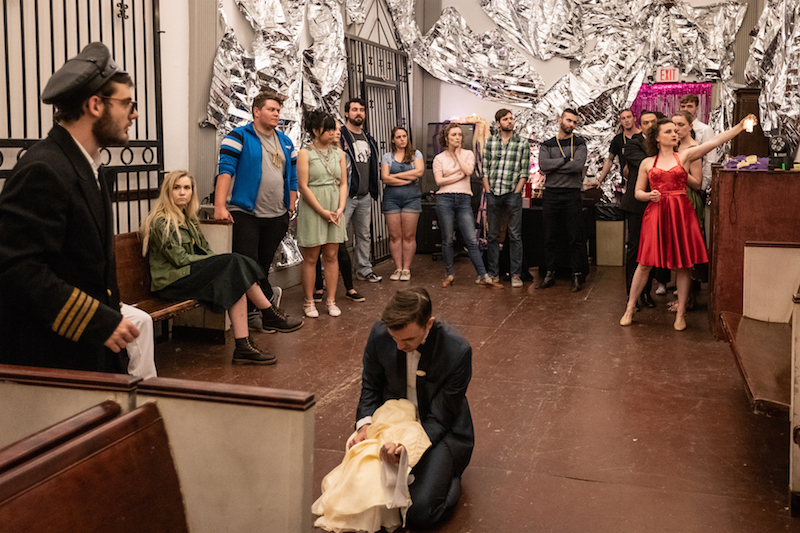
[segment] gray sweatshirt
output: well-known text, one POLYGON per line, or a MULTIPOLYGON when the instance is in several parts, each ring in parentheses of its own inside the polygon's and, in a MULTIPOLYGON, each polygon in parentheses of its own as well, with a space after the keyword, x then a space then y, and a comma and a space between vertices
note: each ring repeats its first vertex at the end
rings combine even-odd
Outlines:
POLYGON ((583 170, 585 166, 587 157, 587 146, 585 140, 574 134, 572 142, 568 139, 560 141, 560 149, 556 137, 550 139, 541 144, 538 159, 540 171, 546 175, 545 187, 549 189, 556 188, 581 189, 583 181, 583 170), (572 161, 568 160, 572 154, 572 161))

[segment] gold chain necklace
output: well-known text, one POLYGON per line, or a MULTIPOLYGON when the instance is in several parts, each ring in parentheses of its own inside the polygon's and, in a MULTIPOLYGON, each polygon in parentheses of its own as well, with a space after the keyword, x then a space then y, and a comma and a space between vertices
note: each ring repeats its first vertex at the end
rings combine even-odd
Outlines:
POLYGON ((333 170, 330 161, 332 149, 330 144, 326 150, 325 157, 323 158, 322 152, 316 148, 314 141, 311 145, 313 151, 318 155, 318 159, 325 169, 330 176, 334 176, 333 170))
MULTIPOLYGON (((573 160, 574 156, 574 147, 573 143, 574 139, 574 135, 570 137, 570 160, 573 160)), ((566 158, 566 154, 564 152, 561 144, 558 138, 556 136, 557 143, 561 152, 562 156, 562 157, 566 158)))
POLYGON ((281 157, 279 151, 279 144, 274 130, 269 137, 269 142, 274 145, 269 147, 266 136, 262 136, 262 146, 272 158, 272 161, 275 167, 280 167, 281 163, 281 157))

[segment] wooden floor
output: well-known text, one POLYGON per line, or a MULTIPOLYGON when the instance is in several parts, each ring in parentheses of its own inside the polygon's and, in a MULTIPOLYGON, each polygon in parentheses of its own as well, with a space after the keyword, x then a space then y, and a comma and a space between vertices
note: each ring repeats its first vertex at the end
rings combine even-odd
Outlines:
MULTIPOLYGON (((549 290, 517 289, 489 290, 474 285, 474 271, 466 258, 457 259, 455 286, 441 289, 442 264, 426 256, 417 256, 410 285, 422 285, 431 292, 435 317, 455 325, 473 345, 473 377, 468 394, 476 432, 476 448, 463 478, 463 495, 453 517, 434 531, 451 533, 538 532, 800 532, 800 519, 791 519, 788 509, 788 420, 753 414, 728 344, 714 341, 709 331, 704 294, 699 309, 688 314, 688 330, 675 333, 665 297, 656 297, 659 307, 638 312, 633 326, 624 329, 617 324, 625 306, 623 268, 611 267, 593 269, 582 292, 571 294, 566 278, 549 290)), ((256 334, 256 341, 278 355, 278 364, 272 367, 231 366, 232 341, 225 346, 182 340, 157 345, 157 363, 161 376, 313 391, 316 397, 315 498, 319 495, 321 478, 342 459, 345 438, 351 433, 360 389, 361 355, 369 330, 393 292, 410 283, 388 281, 393 266, 386 263, 375 268, 385 279, 379 284, 355 282, 368 301, 359 304, 338 298, 343 315, 334 319, 323 312, 294 334, 256 334)), ((291 314, 301 314, 302 295, 299 287, 285 290, 282 307, 291 314)))

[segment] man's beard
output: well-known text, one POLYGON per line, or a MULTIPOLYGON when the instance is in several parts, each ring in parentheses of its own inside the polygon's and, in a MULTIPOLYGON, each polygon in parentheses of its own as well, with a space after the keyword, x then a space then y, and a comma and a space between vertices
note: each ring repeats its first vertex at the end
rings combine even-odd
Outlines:
POLYGON ((350 123, 356 126, 360 126, 363 125, 364 121, 364 117, 354 117, 356 118, 348 119, 350 123))
POLYGON ((512 132, 514 131, 514 127, 513 125, 507 128, 502 126, 500 126, 500 130, 504 132, 512 132))
POLYGON ((128 137, 125 133, 125 130, 120 129, 108 111, 108 107, 106 107, 103 112, 99 120, 94 123, 92 127, 92 132, 99 146, 103 147, 114 146, 123 146, 128 144, 128 137))
POLYGON ((566 135, 570 135, 574 131, 574 127, 564 126, 562 124, 561 129, 561 131, 566 135))

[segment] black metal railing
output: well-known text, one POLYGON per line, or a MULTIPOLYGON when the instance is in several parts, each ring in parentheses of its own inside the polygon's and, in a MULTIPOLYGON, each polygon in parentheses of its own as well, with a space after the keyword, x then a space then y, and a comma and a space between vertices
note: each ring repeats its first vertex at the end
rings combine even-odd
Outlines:
POLYGON ((163 167, 163 140, 159 32, 159 0, 2 0, 3 56, 0 71, 0 107, 4 107, 0 120, 0 185, 10 174, 17 161, 32 144, 45 137, 53 124, 52 107, 41 103, 40 95, 51 75, 90 42, 100 41, 108 46, 116 62, 134 78, 139 117, 130 130, 131 141, 127 147, 110 147, 102 151, 103 162, 115 174, 113 199, 116 216, 115 230, 119 233, 135 230, 150 208, 150 200, 156 196, 163 167))

